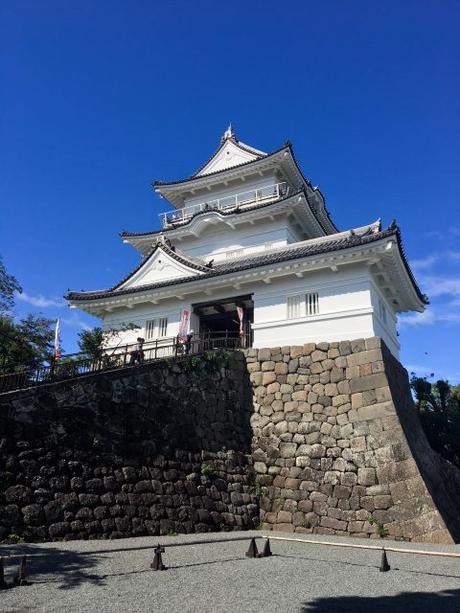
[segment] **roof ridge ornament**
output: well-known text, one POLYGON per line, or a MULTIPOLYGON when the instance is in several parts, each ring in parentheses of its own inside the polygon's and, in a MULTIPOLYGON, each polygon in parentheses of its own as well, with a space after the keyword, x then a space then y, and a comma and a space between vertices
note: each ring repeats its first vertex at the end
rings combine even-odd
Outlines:
POLYGON ((227 140, 236 140, 236 137, 233 129, 231 121, 228 126, 221 139, 221 143, 225 142, 227 140))

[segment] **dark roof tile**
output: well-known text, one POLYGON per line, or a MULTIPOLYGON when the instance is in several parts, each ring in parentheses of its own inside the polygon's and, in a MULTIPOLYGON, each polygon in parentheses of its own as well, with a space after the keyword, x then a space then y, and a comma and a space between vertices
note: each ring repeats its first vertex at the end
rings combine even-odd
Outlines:
MULTIPOLYGON (((427 299, 425 295, 421 293, 406 259, 402 245, 399 228, 393 225, 385 230, 378 232, 369 232, 362 235, 353 234, 325 241, 312 243, 261 255, 256 255, 246 259, 223 263, 212 268, 203 266, 199 277, 186 277, 120 290, 116 289, 141 267, 139 267, 115 287, 105 290, 90 292, 71 292, 65 297, 72 301, 86 301, 142 292, 195 281, 199 279, 207 279, 245 270, 298 259, 305 257, 338 251, 362 245, 368 244, 393 235, 397 238, 402 259, 414 288, 420 300, 426 303, 427 299)), ((187 257, 171 251, 168 246, 170 255, 188 266, 196 265, 187 257)), ((143 260, 141 265, 152 255, 153 251, 143 260)))

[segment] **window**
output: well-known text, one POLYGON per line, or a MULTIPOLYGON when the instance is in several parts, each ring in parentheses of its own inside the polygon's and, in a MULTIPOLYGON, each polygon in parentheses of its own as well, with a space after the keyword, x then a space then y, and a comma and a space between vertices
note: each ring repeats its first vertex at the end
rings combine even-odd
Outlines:
POLYGON ((302 295, 296 296, 287 296, 287 315, 288 319, 297 318, 302 316, 301 310, 302 304, 302 295))
POLYGON ((146 340, 150 340, 165 337, 167 333, 167 318, 165 317, 158 318, 146 321, 145 330, 146 340))
POLYGON ((318 305, 318 294, 316 293, 309 293, 305 295, 306 313, 307 316, 314 315, 318 314, 319 310, 318 305))
POLYGON ((315 315, 319 313, 319 306, 318 293, 310 293, 303 295, 287 296, 287 318, 290 319, 315 315))

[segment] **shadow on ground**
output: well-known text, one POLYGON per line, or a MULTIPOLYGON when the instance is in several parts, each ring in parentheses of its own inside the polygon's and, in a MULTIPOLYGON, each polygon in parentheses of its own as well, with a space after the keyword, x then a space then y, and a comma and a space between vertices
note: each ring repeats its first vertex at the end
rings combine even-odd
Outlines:
POLYGON ((460 609, 460 589, 458 590, 446 590, 438 593, 420 592, 405 592, 392 596, 370 597, 361 597, 357 596, 341 597, 320 598, 310 603, 304 603, 301 609, 301 613, 375 613, 432 613, 440 611, 444 613, 458 613, 460 609))
POLYGON ((95 585, 104 585, 104 577, 92 572, 101 559, 101 555, 96 556, 91 553, 81 553, 53 548, 37 547, 31 544, 21 544, 8 546, 0 550, 0 555, 4 555, 5 573, 5 579, 10 585, 17 572, 22 555, 27 557, 27 581, 35 584, 52 582, 58 584, 58 589, 72 589, 84 583, 89 583, 95 585))

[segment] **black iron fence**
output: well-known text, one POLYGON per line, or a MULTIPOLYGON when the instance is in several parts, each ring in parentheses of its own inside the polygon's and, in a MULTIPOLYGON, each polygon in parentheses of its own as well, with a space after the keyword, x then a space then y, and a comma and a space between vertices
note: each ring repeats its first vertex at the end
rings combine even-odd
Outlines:
POLYGON ((84 353, 69 354, 58 360, 42 363, 32 368, 16 368, 6 365, 0 373, 0 393, 42 384, 76 377, 101 371, 122 368, 148 362, 216 350, 234 350, 250 347, 250 338, 246 335, 242 335, 229 331, 211 332, 182 339, 176 338, 164 338, 145 342, 140 351, 135 343, 104 348, 99 357, 89 356, 84 353))

